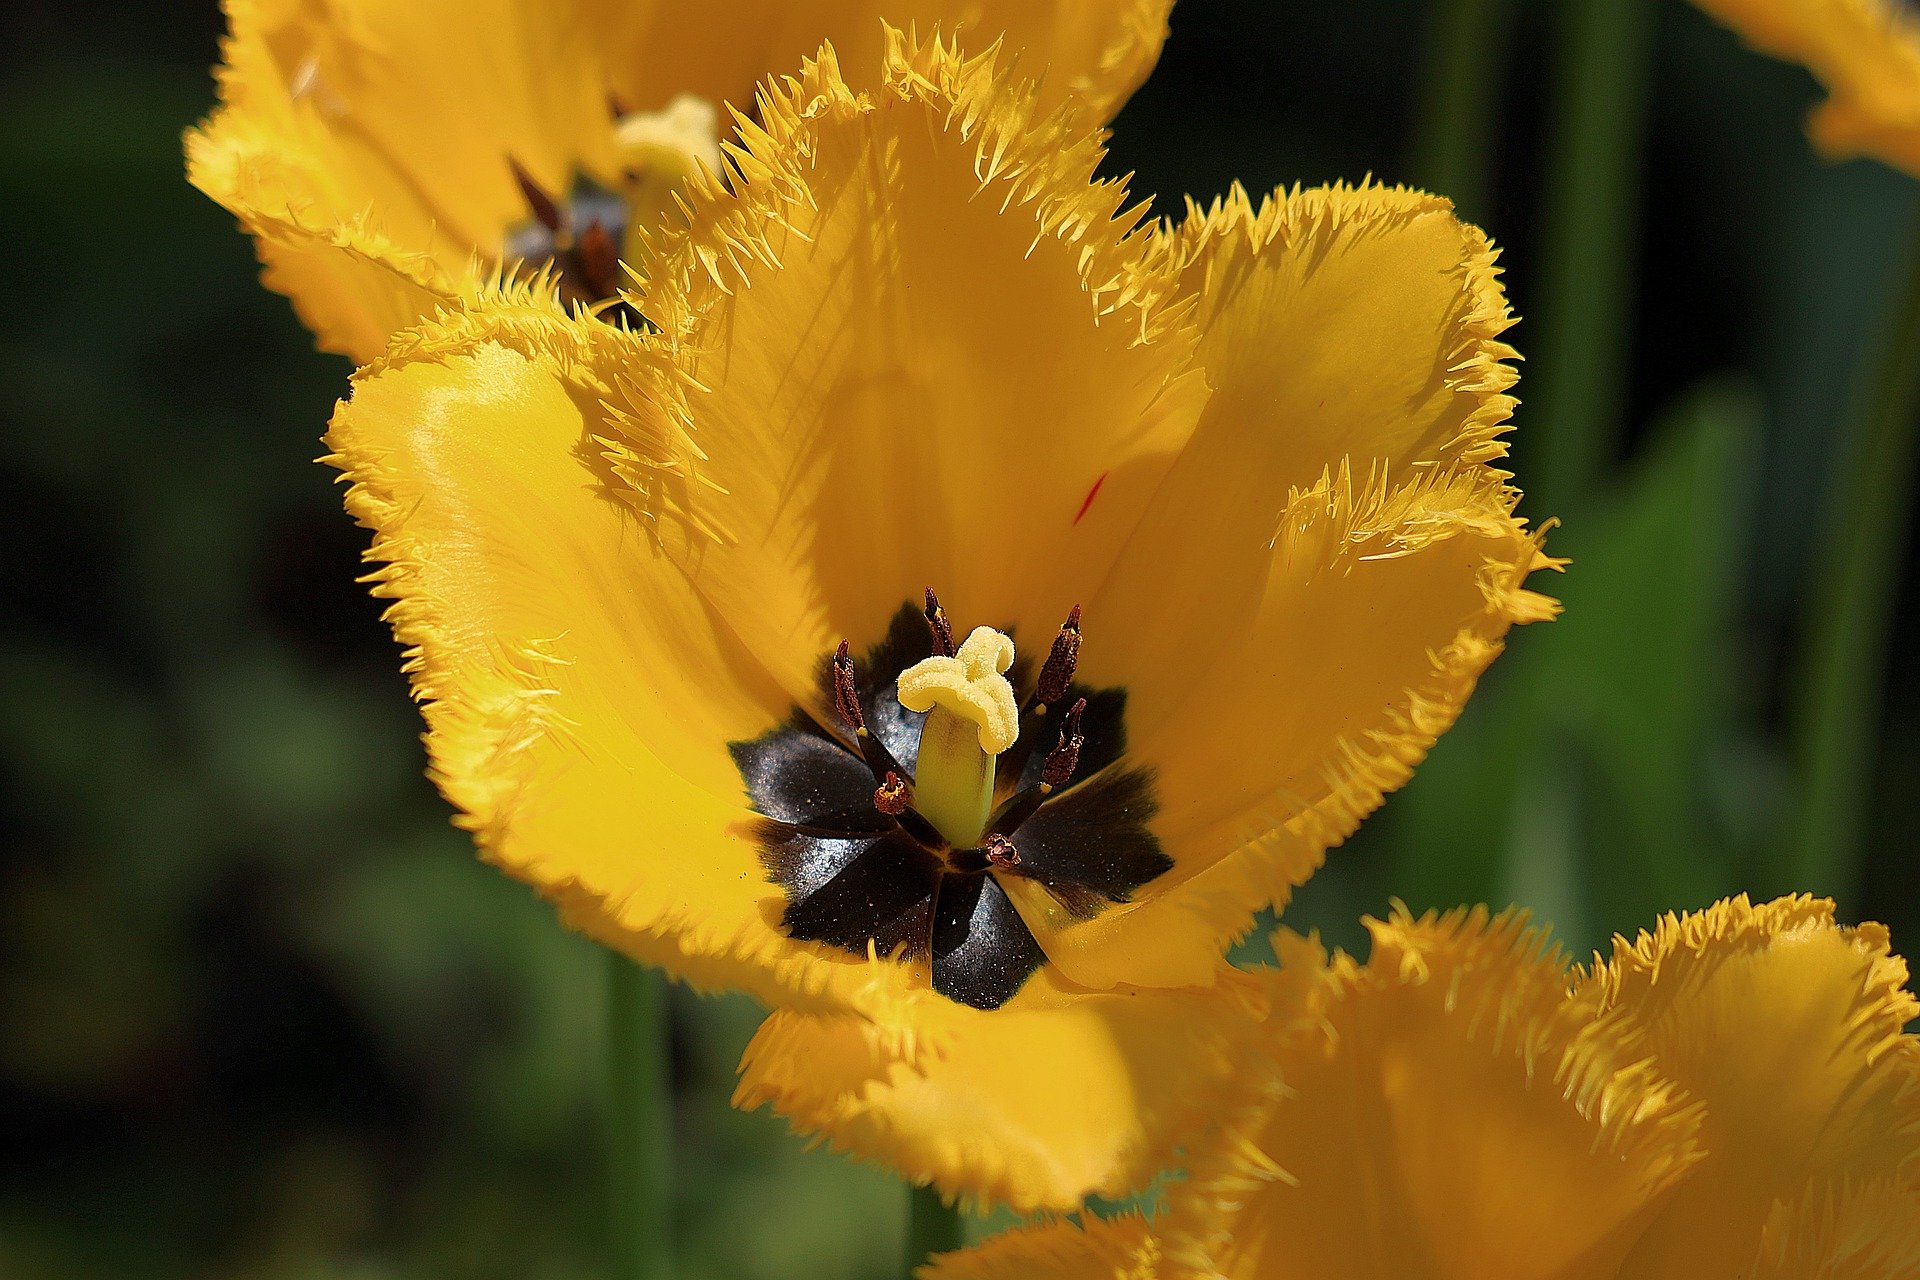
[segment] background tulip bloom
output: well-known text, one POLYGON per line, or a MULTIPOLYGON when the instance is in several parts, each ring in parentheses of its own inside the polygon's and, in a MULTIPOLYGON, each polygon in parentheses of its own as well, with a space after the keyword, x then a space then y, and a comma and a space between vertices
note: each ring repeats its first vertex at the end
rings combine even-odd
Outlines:
POLYGON ((1740 898, 1663 922, 1588 971, 1572 970, 1519 915, 1464 912, 1371 922, 1375 951, 1364 966, 1289 934, 1276 941, 1284 966, 1267 979, 1276 1004, 1265 1041, 1267 1076, 1241 1088, 1241 1120, 1194 1139, 1192 1178, 1174 1185, 1166 1218, 1151 1225, 1136 1217, 1018 1232, 929 1268, 929 1280, 1360 1276, 1583 1278, 1910 1276, 1920 1264, 1920 1050, 1902 1030, 1918 1007, 1881 927, 1837 927, 1829 903, 1794 897, 1757 907, 1740 898))
POLYGON ((495 274, 539 275, 571 302, 602 307, 629 281, 625 266, 644 266, 647 240, 678 220, 678 200, 696 171, 717 171, 738 111, 753 114, 755 85, 831 40, 863 71, 878 66, 883 21, 962 32, 981 49, 1003 36, 1051 102, 1074 99, 1101 121, 1109 117, 1148 73, 1164 40, 1170 0, 737 0, 708 6, 580 0, 228 0, 231 31, 219 77, 221 107, 188 140, 189 178, 236 216, 257 241, 269 287, 288 295, 322 347, 364 362, 379 354, 391 334, 475 293, 495 274))
POLYGON ((1830 97, 1816 109, 1808 125, 1814 141, 1833 156, 1872 155, 1920 177, 1920 18, 1900 0, 1697 0, 1701 7, 1737 31, 1758 50, 1804 64, 1827 87, 1830 97))
POLYGON ((1546 562, 1498 468, 1513 376, 1492 249, 1438 198, 1370 186, 1231 198, 1175 227, 1142 226, 1121 185, 1093 178, 1102 147, 1077 112, 1050 110, 994 60, 895 38, 869 93, 849 85, 830 52, 766 95, 731 178, 693 182, 689 224, 629 303, 655 326, 644 334, 568 315, 549 294, 512 286, 408 335, 361 374, 329 437, 374 550, 428 718, 435 776, 491 859, 543 889, 595 937, 703 984, 750 990, 779 1009, 748 1052, 740 1097, 951 1191, 1037 1208, 1132 1186, 1164 1162, 1196 1096, 1180 1083, 1225 1068, 1232 1032, 1208 1013, 1251 997, 1223 966, 1222 950, 1301 881, 1444 731, 1511 625, 1553 613, 1522 581, 1546 562), (941 716, 967 727, 929 747, 941 716))

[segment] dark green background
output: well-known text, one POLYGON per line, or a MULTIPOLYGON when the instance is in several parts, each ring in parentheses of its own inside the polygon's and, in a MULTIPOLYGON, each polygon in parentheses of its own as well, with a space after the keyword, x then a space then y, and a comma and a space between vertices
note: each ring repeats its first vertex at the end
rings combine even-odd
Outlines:
MULTIPOLYGON (((348 370, 313 351, 284 301, 259 289, 249 243, 182 179, 178 134, 208 108, 219 18, 208 5, 12 5, 0 19, 4 160, 4 617, 0 644, 0 1275, 38 1277, 582 1277, 595 1275, 602 1153, 596 1143, 601 964, 525 890, 477 864, 422 775, 417 726, 389 637, 355 578, 363 536, 345 517, 316 441, 348 370)), ((1614 482, 1555 542, 1582 562, 1563 582, 1570 617, 1526 632, 1426 771, 1313 881, 1290 916, 1354 944, 1357 917, 1398 893, 1420 907, 1488 896, 1551 906, 1577 946, 1733 889, 1777 890, 1764 855, 1792 794, 1782 741, 1815 510, 1914 211, 1913 183, 1869 162, 1830 166, 1808 152, 1799 125, 1815 89, 1804 72, 1757 58, 1685 5, 1663 2, 1635 261, 1628 421, 1614 482)), ((1174 212, 1179 193, 1374 176, 1406 179, 1420 7, 1388 0, 1184 0, 1159 71, 1118 122, 1113 162, 1174 212)), ((770 1116, 728 1110, 733 1064, 757 1017, 748 1002, 677 997, 682 1256, 696 1277, 879 1276, 894 1272, 901 1194, 885 1176, 805 1147, 770 1116)), ((1911 834, 1920 823, 1920 686, 1911 552, 1887 698, 1862 882, 1801 887, 1839 894, 1843 912, 1918 937, 1911 834)), ((1523 316, 1532 300, 1549 5, 1518 5, 1495 194, 1467 212, 1507 245, 1508 286, 1523 316)), ((1551 428, 1520 410, 1514 467, 1526 484, 1530 440, 1551 428)))

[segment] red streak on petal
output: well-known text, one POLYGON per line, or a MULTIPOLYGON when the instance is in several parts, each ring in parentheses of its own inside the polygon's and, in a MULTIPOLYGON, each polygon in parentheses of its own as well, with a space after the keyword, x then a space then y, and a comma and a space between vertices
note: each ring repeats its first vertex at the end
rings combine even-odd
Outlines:
POLYGON ((1109 473, 1104 471, 1095 481, 1088 492, 1072 522, 1076 526, 1085 515, 1093 503, 1109 473))

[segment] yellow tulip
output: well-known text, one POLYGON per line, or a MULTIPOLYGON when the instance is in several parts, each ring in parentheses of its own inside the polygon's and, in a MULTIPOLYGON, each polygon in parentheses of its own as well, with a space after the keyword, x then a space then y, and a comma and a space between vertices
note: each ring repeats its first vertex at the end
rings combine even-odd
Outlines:
POLYGON ((1920 177, 1920 19, 1905 0, 1696 0, 1700 7, 1743 36, 1757 50, 1804 65, 1827 87, 1830 97, 1815 110, 1808 127, 1817 145, 1836 158, 1868 154, 1920 177))
POLYGON ((628 279, 627 266, 644 267, 648 241, 679 220, 678 202, 695 172, 719 170, 736 111, 753 115, 756 82, 797 65, 827 38, 860 69, 879 66, 884 21, 962 33, 978 48, 1000 38, 1028 75, 1042 80, 1048 103, 1073 101, 1103 121, 1116 111, 1157 60, 1172 0, 737 0, 700 6, 658 0, 226 0, 231 29, 218 75, 220 108, 187 139, 190 181, 230 211, 256 239, 268 286, 289 296, 322 347, 364 362, 380 354, 392 333, 475 297, 499 273, 541 280, 573 303, 605 310, 628 279))
POLYGON ((1284 965, 1265 979, 1274 1007, 1255 1084, 1241 1089, 1222 1130, 1194 1134, 1192 1177, 1175 1185, 1163 1220, 1055 1225, 1006 1236, 929 1268, 928 1280, 1290 1280, 1295 1277, 1545 1280, 1888 1280, 1920 1274, 1920 1047, 1902 1029, 1920 1010, 1879 926, 1837 927, 1830 903, 1795 897, 1755 907, 1741 897, 1660 925, 1587 971, 1572 970, 1516 912, 1492 918, 1483 910, 1372 923, 1374 954, 1364 966, 1289 934, 1276 940, 1284 965))
POLYGON ((1258 999, 1221 955, 1402 780, 1451 721, 1511 625, 1553 612, 1522 580, 1546 562, 1498 468, 1514 378, 1492 248, 1440 198, 1369 185, 1233 197, 1174 226, 1144 223, 1119 183, 1096 179, 1101 136, 1077 115, 1054 113, 999 62, 895 36, 859 91, 829 52, 765 94, 730 178, 691 184, 689 222, 628 302, 652 322, 643 332, 570 316, 549 293, 511 284, 410 333, 360 373, 328 436, 372 548, 427 719, 434 775, 489 858, 550 894, 581 929, 696 983, 751 991, 776 1009, 747 1053, 740 1098, 951 1192, 1028 1207, 1069 1205, 1149 1176, 1197 1115, 1193 1079, 1230 1070, 1237 1008, 1258 999))

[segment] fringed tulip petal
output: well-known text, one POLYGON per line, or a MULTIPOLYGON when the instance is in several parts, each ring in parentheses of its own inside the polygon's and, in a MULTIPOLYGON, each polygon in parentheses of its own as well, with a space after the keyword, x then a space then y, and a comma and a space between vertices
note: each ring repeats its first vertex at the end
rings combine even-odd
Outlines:
POLYGON ((1122 1194, 1171 1161, 1177 1145, 1205 1127, 1215 1096, 1209 1085, 1232 1073, 1259 1008, 1241 982, 1224 975, 1221 988, 1179 992, 1119 991, 1092 994, 1062 985, 1043 969, 1012 1004, 990 1013, 943 1001, 901 1011, 909 1018, 896 1028, 853 1017, 824 1017, 779 1011, 770 1016, 745 1052, 736 1106, 770 1105, 802 1131, 970 1202, 1006 1204, 1020 1211, 1074 1209, 1089 1193, 1122 1194))
POLYGON ((1584 984, 1594 998, 1634 1019, 1665 1073, 1706 1106, 1705 1145, 1714 1158, 1693 1175, 1641 1243, 1628 1273, 1657 1276, 1679 1270, 1706 1280, 1743 1275, 1745 1243, 1756 1239, 1777 1204, 1801 1199, 1808 1185, 1895 1178, 1920 1187, 1920 1054, 1902 1031, 1920 1007, 1906 986, 1906 962, 1891 954, 1885 930, 1874 924, 1845 929, 1834 924, 1831 902, 1802 897, 1753 906, 1742 896, 1688 917, 1670 916, 1631 945, 1622 940, 1584 984))
POLYGON ((1355 475, 1392 489, 1420 472, 1502 459, 1518 374, 1503 335, 1514 322, 1499 278, 1498 253, 1483 231, 1458 219, 1449 200, 1408 189, 1368 184, 1277 191, 1256 204, 1239 187, 1207 209, 1190 203, 1183 223, 1161 232, 1159 249, 1195 303, 1204 363, 1214 393, 1193 451, 1215 466, 1229 451, 1256 469, 1266 492, 1278 496, 1319 483, 1331 458, 1347 458, 1355 475), (1226 433, 1217 424, 1233 420, 1261 423, 1260 432, 1226 433))
MULTIPOLYGON (((352 400, 341 406, 327 440, 349 483, 348 509, 374 532, 375 575, 427 719, 432 774, 488 857, 556 900, 571 922, 613 945, 704 985, 742 988, 775 1000, 844 1008, 849 988, 887 989, 890 968, 787 937, 767 910, 780 891, 767 881, 729 741, 745 736, 781 705, 780 695, 652 542, 602 437, 622 364, 650 359, 628 334, 569 323, 549 301, 510 294, 418 335, 358 378, 352 400)), ((662 441, 656 461, 666 466, 673 446, 662 441)))
POLYGON ((1276 941, 1285 966, 1274 980, 1276 1089, 1198 1167, 1176 1197, 1167 1250, 1183 1264, 1241 1278, 1434 1276, 1452 1280, 1607 1277, 1680 1175, 1698 1158, 1699 1110, 1653 1070, 1627 1021, 1565 1000, 1566 965, 1516 913, 1493 918, 1478 910, 1373 923, 1374 953, 1365 967, 1338 956, 1330 965, 1314 945, 1288 936, 1276 941))
MULTIPOLYGON (((1279 905, 1409 772, 1452 721, 1511 626, 1552 616, 1556 606, 1521 583, 1549 562, 1513 512, 1517 497, 1497 470, 1514 375, 1499 335, 1510 322, 1486 239, 1435 198, 1373 187, 1283 193, 1256 210, 1238 195, 1162 244, 1196 298, 1201 358, 1212 393, 1199 424, 1087 613, 1103 628, 1082 669, 1088 683, 1129 689, 1130 759, 1154 770, 1160 813, 1154 824, 1176 866, 1127 926, 1164 932, 1151 954, 1174 956, 1245 933, 1260 905, 1279 905)), ((1059 960, 1089 984, 1110 981, 1106 952, 1118 921, 1065 924, 1059 960)), ((1172 966, 1156 979, 1134 972, 1132 981, 1191 981, 1172 966)))
POLYGON ((595 0, 589 7, 608 47, 615 91, 640 110, 664 105, 675 93, 690 93, 748 111, 759 83, 769 72, 797 67, 827 42, 837 49, 856 89, 875 89, 883 46, 883 23, 929 36, 935 31, 981 51, 1001 39, 1024 76, 1039 80, 1048 107, 1073 97, 1100 120, 1111 118, 1150 71, 1166 38, 1171 0, 729 0, 726 21, 690 21, 683 6, 664 0, 595 0))
POLYGON ((432 314, 433 306, 474 290, 490 271, 508 226, 529 216, 509 158, 550 190, 564 189, 576 167, 606 170, 613 147, 598 63, 581 26, 518 0, 229 0, 230 31, 220 76, 222 106, 188 140, 190 178, 257 236, 269 287, 288 294, 324 347, 366 361, 379 353, 390 333, 432 314))

